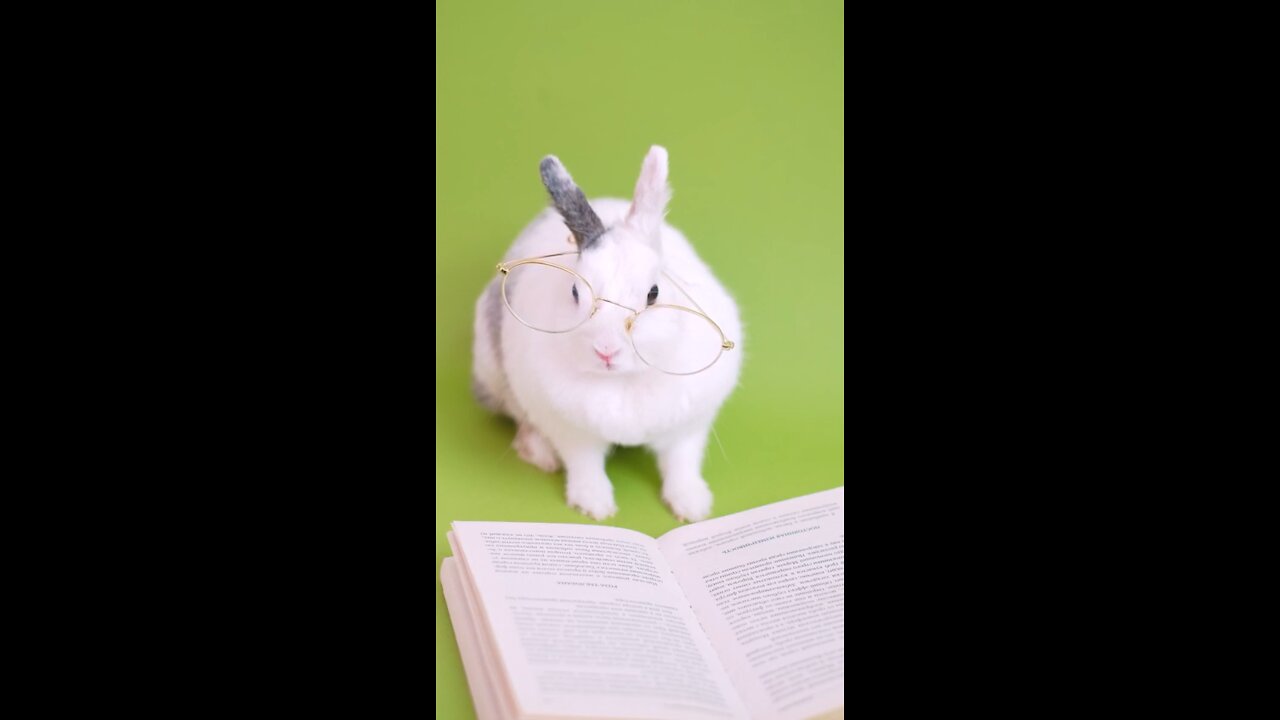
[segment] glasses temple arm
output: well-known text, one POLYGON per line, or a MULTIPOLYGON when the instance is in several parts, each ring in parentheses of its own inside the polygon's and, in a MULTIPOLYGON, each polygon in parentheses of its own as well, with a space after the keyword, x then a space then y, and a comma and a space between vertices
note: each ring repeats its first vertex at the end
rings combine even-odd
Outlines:
POLYGON ((683 293, 699 312, 710 317, 706 312, 686 290, 669 274, 664 270, 661 274, 675 285, 677 289, 683 293))

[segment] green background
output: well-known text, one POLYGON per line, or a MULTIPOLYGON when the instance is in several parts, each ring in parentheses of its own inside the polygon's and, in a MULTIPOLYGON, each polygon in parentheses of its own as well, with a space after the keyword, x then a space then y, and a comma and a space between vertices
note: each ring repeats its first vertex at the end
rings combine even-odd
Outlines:
MULTIPOLYGON (((545 154, 558 155, 589 197, 630 197, 645 154, 653 143, 668 148, 674 195, 667 220, 683 231, 739 303, 744 324, 742 377, 715 425, 723 450, 711 439, 704 468, 719 516, 843 484, 843 228, 843 8, 838 0, 763 2, 694 0, 629 3, 614 0, 534 1, 438 0, 436 7, 436 538, 436 612, 437 716, 472 719, 473 710, 438 579, 441 560, 450 553, 445 535, 452 520, 592 522, 565 505, 563 475, 547 475, 522 462, 510 448, 514 424, 486 413, 469 393, 474 302, 517 233, 548 203, 537 165, 545 154)), ((678 525, 659 497, 660 481, 653 457, 641 449, 619 449, 607 462, 620 512, 606 522, 658 536, 678 525)))

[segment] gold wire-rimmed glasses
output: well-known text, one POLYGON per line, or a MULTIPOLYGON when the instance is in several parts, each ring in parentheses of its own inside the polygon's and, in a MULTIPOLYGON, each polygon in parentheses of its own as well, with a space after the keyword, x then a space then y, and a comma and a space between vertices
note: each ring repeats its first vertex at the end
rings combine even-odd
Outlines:
POLYGON ((573 269, 549 260, 579 253, 571 251, 500 263, 496 267, 502 275, 501 295, 507 310, 523 325, 536 331, 553 334, 566 333, 576 329, 596 315, 605 302, 630 312, 624 321, 625 329, 637 356, 650 367, 671 375, 691 375, 699 373, 714 365, 725 351, 735 347, 717 323, 709 317, 683 287, 664 271, 663 278, 683 294, 694 307, 656 302, 638 310, 610 299, 597 296, 588 280, 573 269), (527 303, 513 302, 514 289, 520 286, 543 286, 543 291, 526 292, 527 303), (548 302, 561 293, 566 303, 548 302))

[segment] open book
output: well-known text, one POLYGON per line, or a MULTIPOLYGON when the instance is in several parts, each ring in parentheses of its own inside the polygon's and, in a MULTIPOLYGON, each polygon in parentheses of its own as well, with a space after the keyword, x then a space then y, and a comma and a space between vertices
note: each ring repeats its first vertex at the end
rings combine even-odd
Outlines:
POLYGON ((448 538, 454 557, 445 558, 441 570, 444 593, 479 720, 575 718, 677 719, 738 718, 781 720, 843 717, 844 587, 843 487, 673 529, 656 539, 628 529, 580 524, 454 522, 448 538))

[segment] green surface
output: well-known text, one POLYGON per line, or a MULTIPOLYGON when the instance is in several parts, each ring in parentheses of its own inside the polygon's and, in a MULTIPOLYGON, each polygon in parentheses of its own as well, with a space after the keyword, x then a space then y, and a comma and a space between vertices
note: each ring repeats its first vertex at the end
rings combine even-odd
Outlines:
MULTIPOLYGON (((536 170, 543 155, 557 154, 589 197, 630 197, 644 155, 653 143, 668 148, 674 197, 667 220, 683 231, 739 302, 745 326, 741 383, 715 423, 724 452, 712 439, 704 468, 719 516, 839 485, 843 483, 843 11, 840 1, 759 2, 694 0, 632 4, 612 0, 525 2, 441 0, 436 5, 436 483, 436 606, 437 717, 450 719, 475 717, 438 580, 441 559, 449 554, 445 535, 452 520, 592 522, 565 505, 562 474, 547 475, 522 462, 510 448, 514 425, 481 409, 470 395, 471 333, 475 300, 518 231, 548 204, 536 170)), ((655 459, 640 449, 621 449, 607 462, 620 512, 606 523, 658 535, 678 525, 660 499, 655 459)))

